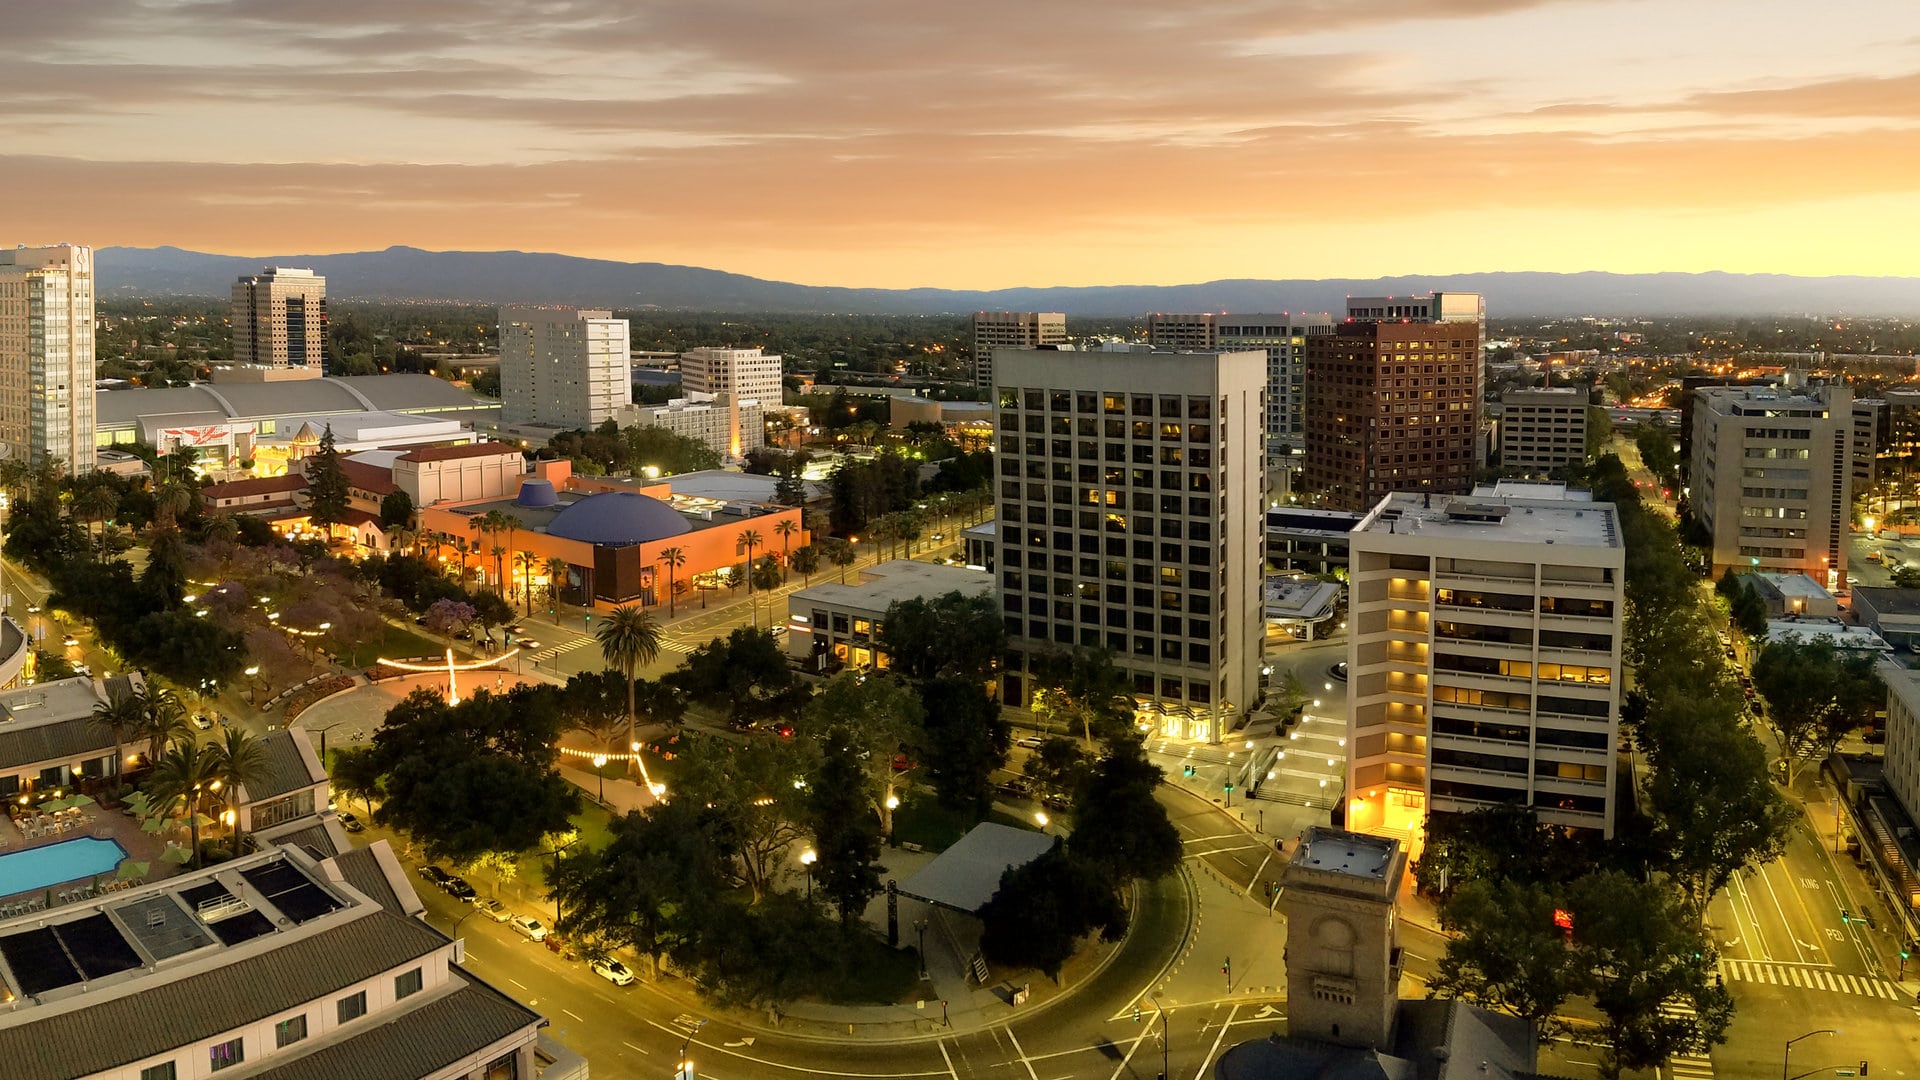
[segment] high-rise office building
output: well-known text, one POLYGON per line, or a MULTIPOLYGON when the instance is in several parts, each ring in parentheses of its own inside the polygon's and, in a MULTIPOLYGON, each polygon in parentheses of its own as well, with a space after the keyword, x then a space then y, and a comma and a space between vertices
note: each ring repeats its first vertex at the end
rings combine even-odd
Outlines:
POLYGON ((1148 343, 1154 348, 1178 351, 1195 350, 1240 351, 1259 348, 1267 355, 1267 388, 1263 427, 1268 455, 1297 454, 1303 449, 1304 369, 1300 356, 1309 335, 1331 333, 1332 321, 1330 314, 1284 313, 1156 313, 1148 315, 1148 343))
POLYGON ((1063 344, 1067 341, 1065 313, 983 312, 975 312, 972 321, 972 339, 975 385, 983 389, 991 388, 995 383, 995 349, 1033 349, 1042 346, 1063 344))
POLYGON ((767 409, 779 409, 783 403, 782 358, 779 354, 765 354, 762 349, 697 348, 681 354, 680 363, 683 390, 692 393, 719 395, 732 394, 735 400, 756 402, 767 409))
POLYGON ((1578 466, 1585 462, 1588 400, 1587 390, 1576 387, 1520 389, 1502 394, 1499 427, 1500 449, 1499 462, 1502 469, 1540 476, 1578 466))
POLYGON ((1879 398, 1859 398, 1852 401, 1851 411, 1853 427, 1852 452, 1852 492, 1857 496, 1872 492, 1876 483, 1876 468, 1880 451, 1882 426, 1889 410, 1887 400, 1879 398))
POLYGON ((1108 649, 1132 680, 1138 705, 1169 736, 1218 741, 1258 695, 1263 634, 1261 397, 1266 378, 1262 353, 1002 351, 997 366, 998 558, 1004 616, 1012 643, 1005 701, 1025 706, 1037 685, 1028 673, 1036 656, 1079 648, 1108 649))
POLYGON ((1694 391, 1692 465, 1689 478, 1692 515, 1711 534, 1713 571, 1717 577, 1730 567, 1806 574, 1833 592, 1845 578, 1847 555, 1846 535, 1851 509, 1854 425, 1851 390, 1844 387, 1783 388, 1751 387, 1703 387, 1694 391))
POLYGON ((0 446, 9 457, 36 463, 56 458, 71 472, 89 472, 95 467, 95 353, 94 276, 91 248, 64 244, 0 250, 0 446))
POLYGON ((255 275, 242 276, 231 288, 232 353, 235 364, 280 368, 292 366, 322 370, 328 323, 325 296, 326 279, 309 269, 274 267, 255 275))
POLYGON ((498 315, 501 352, 502 422, 574 429, 597 427, 632 402, 629 323, 612 317, 611 311, 564 308, 503 307, 498 315))
POLYGON ((1305 349, 1304 487, 1321 495, 1332 509, 1364 510, 1395 490, 1463 494, 1471 490, 1475 467, 1485 461, 1484 443, 1480 438, 1484 303, 1477 294, 1437 293, 1425 298, 1350 298, 1347 318, 1330 333, 1307 338, 1305 349))
POLYGON ((1620 690, 1625 554, 1615 508, 1558 485, 1501 483, 1468 497, 1400 492, 1382 499, 1349 536, 1350 607, 1347 826, 1356 831, 1406 837, 1420 831, 1427 812, 1464 812, 1502 804, 1529 807, 1542 822, 1612 834, 1615 754, 1620 690))

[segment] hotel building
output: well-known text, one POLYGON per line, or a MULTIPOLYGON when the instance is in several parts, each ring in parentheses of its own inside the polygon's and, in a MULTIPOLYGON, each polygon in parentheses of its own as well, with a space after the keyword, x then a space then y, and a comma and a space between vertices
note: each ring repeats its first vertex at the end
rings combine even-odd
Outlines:
POLYGON ((1851 509, 1854 427, 1851 390, 1840 386, 1795 389, 1750 386, 1698 388, 1695 392, 1689 500, 1694 518, 1711 533, 1713 572, 1717 577, 1729 567, 1807 574, 1830 591, 1836 591, 1846 572, 1846 533, 1851 509))
POLYGON ((505 307, 499 313, 502 398, 501 423, 535 425, 567 429, 593 429, 632 403, 629 324, 606 310, 505 307))
POLYGON ((63 462, 69 472, 91 472, 95 462, 94 406, 96 377, 93 261, 90 247, 64 244, 0 250, 0 451, 17 460, 63 462))
POLYGON ((995 349, 1034 349, 1041 346, 1065 344, 1066 340, 1066 316, 1062 313, 976 312, 972 318, 972 339, 975 385, 984 389, 995 385, 995 349))
POLYGON ((322 371, 328 324, 325 294, 326 279, 309 269, 274 267, 255 275, 241 276, 232 288, 230 316, 234 364, 275 368, 300 367, 322 371))

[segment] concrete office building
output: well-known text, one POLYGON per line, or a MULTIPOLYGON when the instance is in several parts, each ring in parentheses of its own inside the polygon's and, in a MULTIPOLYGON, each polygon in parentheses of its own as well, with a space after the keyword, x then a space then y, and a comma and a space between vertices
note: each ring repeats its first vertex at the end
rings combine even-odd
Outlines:
POLYGON ((737 459, 765 445, 765 411, 761 401, 754 399, 736 399, 735 395, 723 392, 719 394, 693 393, 663 405, 633 405, 622 410, 616 420, 621 427, 638 425, 662 427, 680 436, 697 440, 707 445, 725 458, 737 459))
POLYGON ((1462 812, 1503 804, 1527 806, 1543 821, 1611 836, 1624 600, 1624 551, 1615 509, 1557 485, 1504 483, 1464 497, 1399 492, 1381 500, 1350 536, 1348 828, 1404 838, 1419 835, 1427 811, 1462 812))
POLYGON ((1306 339, 1305 486, 1334 509, 1364 510, 1395 491, 1464 494, 1471 489, 1475 468, 1485 460, 1484 443, 1478 438, 1481 422, 1483 303, 1477 294, 1451 293, 1404 301, 1350 299, 1347 320, 1328 333, 1306 339))
POLYGON ((1140 710, 1168 736, 1218 741, 1257 697, 1262 644, 1263 456, 1259 437, 1266 357, 1259 352, 1096 352, 1001 350, 994 395, 998 408, 998 560, 1003 608, 1012 651, 1003 701, 1026 706, 1035 688, 1026 661, 1048 651, 1105 647, 1131 677, 1140 710))
POLYGON ((1155 313, 1148 316, 1148 344, 1155 348, 1176 351, 1203 350, 1236 351, 1259 349, 1267 355, 1267 391, 1263 427, 1268 455, 1294 454, 1303 450, 1304 370, 1300 356, 1309 335, 1331 333, 1333 321, 1329 314, 1283 313, 1217 313, 1172 314, 1155 313))
POLYGON ((986 390, 995 384, 995 349, 1034 349, 1042 346, 1063 344, 1067 341, 1065 313, 983 312, 974 313, 972 320, 972 341, 975 385, 986 390))
POLYGON ((1285 874, 1286 923, 1293 929, 1286 955, 1290 1036, 1330 1043, 1384 1046, 1392 1041, 1403 953, 1398 944, 1394 906, 1407 866, 1407 855, 1398 841, 1316 826, 1306 831, 1285 874))
POLYGON ((0 250, 0 449, 9 457, 36 463, 52 459, 62 462, 68 472, 86 472, 94 469, 94 388, 96 376, 93 261, 90 247, 63 244, 0 250))
POLYGON ((1794 390, 1763 387, 1704 387, 1695 391, 1693 454, 1690 484, 1692 515, 1711 533, 1713 572, 1716 577, 1730 567, 1804 573, 1832 592, 1845 577, 1853 468, 1851 390, 1839 386, 1794 390))
POLYGON ((1526 389, 1502 394, 1499 428, 1500 449, 1499 462, 1502 468, 1540 476, 1576 467, 1585 462, 1588 397, 1584 388, 1569 387, 1526 389))
POLYGON ((630 331, 626 320, 613 318, 610 311, 563 308, 502 307, 498 316, 501 349, 502 423, 539 425, 566 429, 593 429, 633 402, 629 355, 630 331))
POLYGON ((680 354, 682 389, 690 394, 731 395, 740 402, 754 402, 765 408, 777 409, 783 404, 782 357, 777 354, 765 354, 762 349, 698 348, 680 354))
POLYGON ((1879 450, 1881 425, 1888 408, 1885 399, 1854 399, 1851 410, 1853 434, 1851 462, 1852 491, 1855 496, 1862 496, 1872 491, 1876 481, 1876 467, 1879 450))
POLYGON ((305 367, 317 372, 322 370, 328 323, 325 295, 326 280, 309 269, 272 267, 259 274, 240 277, 232 288, 230 318, 234 364, 272 368, 305 367))

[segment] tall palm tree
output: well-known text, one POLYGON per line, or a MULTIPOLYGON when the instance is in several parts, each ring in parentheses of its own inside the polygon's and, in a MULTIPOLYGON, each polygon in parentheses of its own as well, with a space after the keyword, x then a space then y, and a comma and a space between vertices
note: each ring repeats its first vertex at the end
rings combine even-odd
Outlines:
POLYGON ((486 548, 481 538, 491 532, 493 512, 469 517, 468 526, 474 537, 471 542, 474 550, 481 558, 480 576, 484 578, 486 548))
POLYGON ((536 567, 541 565, 542 561, 538 555, 528 551, 519 551, 514 556, 514 561, 521 574, 521 582, 525 613, 530 616, 532 595, 531 584, 531 574, 536 567))
POLYGON ((840 568, 841 583, 846 584, 846 569, 856 561, 856 555, 852 544, 847 541, 835 538, 828 546, 827 551, 828 560, 834 565, 840 568))
POLYGON ((462 537, 456 537, 452 541, 453 545, 460 555, 461 563, 460 582, 464 588, 468 572, 467 559, 470 552, 470 547, 467 540, 462 537))
POLYGON ((567 582, 569 565, 564 558, 554 556, 545 560, 545 568, 548 578, 548 591, 550 602, 556 613, 562 590, 567 582))
POLYGON ((506 551, 512 555, 516 530, 524 525, 523 521, 515 515, 503 511, 496 514, 496 532, 505 531, 507 535, 506 551))
POLYGON ((205 799, 213 794, 218 779, 214 751, 193 740, 183 740, 158 757, 152 779, 159 799, 154 808, 156 814, 167 815, 178 809, 183 810, 188 822, 192 844, 192 860, 196 870, 200 864, 199 839, 199 813, 205 799))
POLYGON ((118 777, 124 770, 125 756, 123 749, 126 742, 140 733, 144 723, 143 704, 138 694, 127 691, 110 694, 108 700, 96 705, 92 714, 92 724, 112 736, 115 746, 114 769, 116 787, 119 783, 118 777))
POLYGON ((149 689, 135 696, 139 703, 141 719, 137 734, 148 742, 147 758, 152 762, 157 762, 173 742, 187 741, 189 729, 184 706, 170 689, 149 689))
MULTIPOLYGON (((750 568, 753 561, 753 554, 756 548, 764 542, 762 535, 755 529, 745 529, 738 535, 737 542, 744 548, 745 556, 745 565, 750 568)), ((748 577, 748 596, 752 596, 753 586, 750 574, 748 577)))
MULTIPOLYGON (((628 701, 628 742, 630 750, 635 740, 636 719, 634 681, 638 666, 651 663, 658 657, 662 637, 660 628, 650 614, 638 606, 626 605, 614 609, 595 633, 605 661, 612 667, 619 669, 625 676, 628 701)), ((632 760, 644 776, 645 770, 636 753, 632 760)))
POLYGON ((264 745, 252 734, 238 727, 228 727, 221 738, 208 745, 204 750, 212 759, 211 771, 218 790, 235 816, 233 827, 233 855, 240 856, 243 837, 237 812, 240 787, 258 785, 267 779, 268 765, 264 745))
POLYGON ((495 575, 493 585, 493 592, 505 599, 509 591, 508 585, 503 572, 503 559, 507 552, 506 546, 495 543, 491 549, 495 567, 495 575))
POLYGON ((659 561, 667 567, 669 603, 669 619, 673 618, 675 611, 675 571, 686 562, 686 555, 682 548, 676 546, 664 549, 658 554, 659 561))
POLYGON ((792 560, 792 568, 802 570, 804 577, 804 584, 810 585, 810 575, 819 569, 821 559, 819 551, 815 545, 810 544, 802 547, 793 553, 792 560))
MULTIPOLYGON (((786 518, 773 525, 773 531, 781 537, 783 542, 783 555, 782 560, 783 566, 789 564, 791 560, 791 538, 798 530, 798 525, 790 518, 786 518)), ((782 578, 783 582, 785 578, 784 572, 782 578)))
POLYGON ((74 509, 87 524, 90 544, 98 543, 92 528, 96 524, 103 525, 118 509, 119 499, 113 489, 102 484, 93 484, 80 493, 75 500, 74 509))

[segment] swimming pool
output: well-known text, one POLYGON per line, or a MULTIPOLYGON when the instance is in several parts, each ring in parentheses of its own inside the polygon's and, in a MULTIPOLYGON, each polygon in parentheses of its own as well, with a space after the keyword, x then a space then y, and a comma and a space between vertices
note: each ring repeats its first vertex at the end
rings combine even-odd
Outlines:
POLYGON ((0 855, 0 896, 36 891, 60 884, 112 873, 127 853, 120 843, 111 839, 81 837, 44 846, 0 855))

